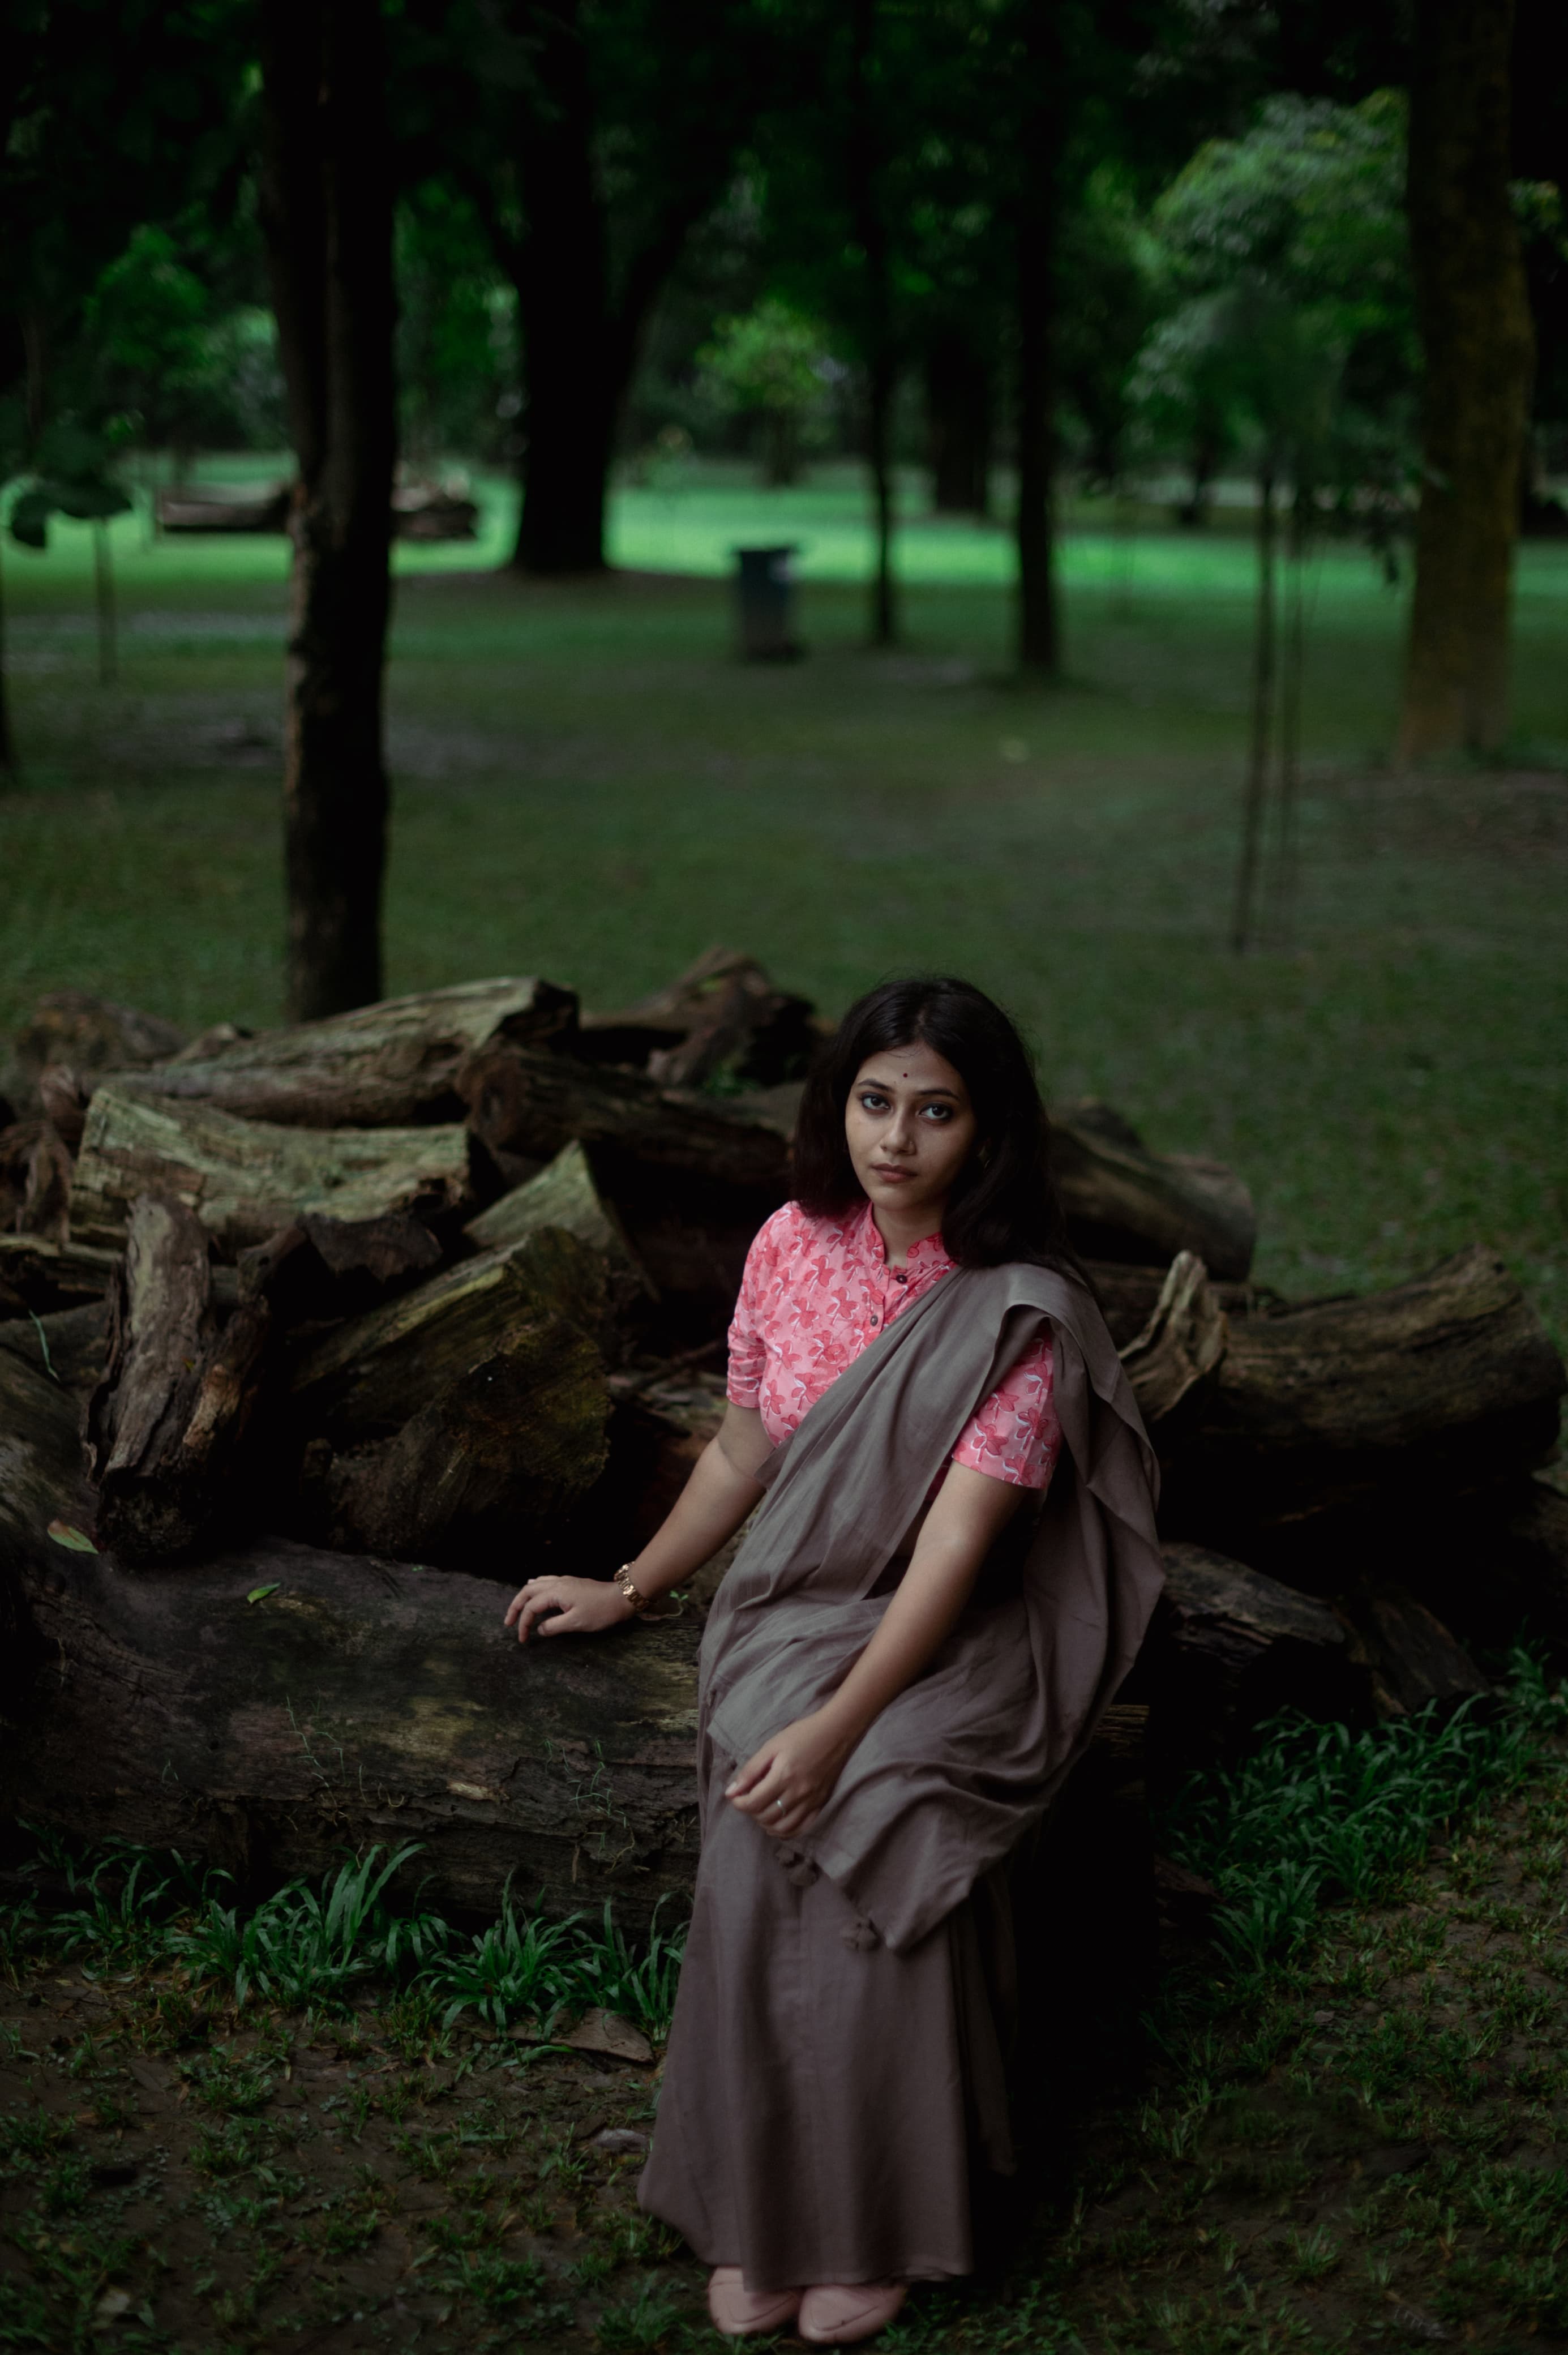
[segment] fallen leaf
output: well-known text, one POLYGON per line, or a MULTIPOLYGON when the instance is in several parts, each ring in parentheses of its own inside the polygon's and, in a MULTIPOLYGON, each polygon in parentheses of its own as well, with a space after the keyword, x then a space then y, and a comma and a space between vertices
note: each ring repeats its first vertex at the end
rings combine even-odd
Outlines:
POLYGON ((246 1598, 248 1604, 255 1604, 264 1600, 280 1590, 281 1582, 274 1582, 259 1586, 250 1591, 246 1598))
POLYGON ((57 1518, 48 1525, 47 1535, 56 1543, 69 1550, 95 1555, 99 1551, 92 1540, 79 1529, 57 1518))
POLYGON ((449 1794, 471 1801, 505 1805, 506 1794, 496 1788, 465 1781, 449 1781, 446 1787, 449 1794))
POLYGON ((123 2290, 109 2289, 100 2297, 95 2307, 93 2318, 94 2327, 105 2326, 113 2322, 131 2310, 133 2303, 131 2295, 123 2290))
POLYGON ((653 2049, 642 2032, 626 2019, 597 2007, 588 2011, 575 2029, 559 2041, 575 2049, 631 2062, 646 2063, 654 2060, 653 2049))
POLYGON ((595 2147, 612 2153, 645 2152, 649 2147, 649 2137, 645 2133, 633 2128, 607 2127, 590 2137, 595 2147))

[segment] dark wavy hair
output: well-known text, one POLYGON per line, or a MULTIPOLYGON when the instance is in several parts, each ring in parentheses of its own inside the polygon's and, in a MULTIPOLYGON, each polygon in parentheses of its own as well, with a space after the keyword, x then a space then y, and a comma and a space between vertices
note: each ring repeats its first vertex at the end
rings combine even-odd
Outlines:
POLYGON ((978 1124, 975 1148, 949 1198, 942 1227, 944 1248, 959 1265, 994 1265, 1020 1262, 1077 1269, 1053 1180, 1049 1124, 1029 1052, 1009 1017, 980 990, 959 979, 934 976, 886 982, 853 1004, 806 1082, 794 1144, 795 1197, 811 1215, 841 1216, 867 1199, 854 1171, 845 1133, 846 1106, 857 1074, 871 1055, 919 1043, 926 1045, 951 1064, 963 1079, 978 1124))

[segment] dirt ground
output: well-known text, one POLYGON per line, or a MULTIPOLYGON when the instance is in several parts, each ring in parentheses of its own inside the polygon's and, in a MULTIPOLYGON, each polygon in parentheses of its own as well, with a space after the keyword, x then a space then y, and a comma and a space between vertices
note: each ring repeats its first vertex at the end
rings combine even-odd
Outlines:
MULTIPOLYGON (((1043 2097, 1022 2126, 1030 2168, 993 2264, 965 2294, 918 2293, 885 2349, 1220 2355, 1450 2344, 1517 2354, 1568 2342, 1568 2057, 1563 2004, 1568 1783, 1556 1768, 1414 1874, 1396 1903, 1329 1917, 1320 1946, 1238 2006, 1201 1969, 1169 1985, 1157 2011, 1153 2066, 1133 2099, 1095 2114, 1043 2097)), ((93 1984, 77 1966, 27 1968, 0 2000, 0 2349, 120 2350, 604 2349, 612 2355, 709 2346, 699 2266, 635 2205, 634 2187, 654 2109, 657 2070, 462 2029, 443 2035, 406 1998, 321 2022, 207 2008, 166 1973, 93 1984)))

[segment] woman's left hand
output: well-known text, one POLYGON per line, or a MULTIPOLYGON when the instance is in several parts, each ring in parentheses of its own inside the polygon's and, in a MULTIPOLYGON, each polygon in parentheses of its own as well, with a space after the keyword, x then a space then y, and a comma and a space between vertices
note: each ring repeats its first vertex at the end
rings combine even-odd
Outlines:
POLYGON ((826 1711, 819 1711, 791 1724, 767 1742, 748 1760, 726 1787, 725 1796, 738 1809, 752 1816, 766 1833, 780 1838, 792 1838, 808 1828, 827 1800, 854 1743, 828 1720, 826 1711))

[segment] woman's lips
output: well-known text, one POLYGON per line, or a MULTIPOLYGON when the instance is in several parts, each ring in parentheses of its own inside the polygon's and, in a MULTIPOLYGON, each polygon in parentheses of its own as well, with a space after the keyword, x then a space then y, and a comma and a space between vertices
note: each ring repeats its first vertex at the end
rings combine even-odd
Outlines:
POLYGON ((908 1182, 915 1174, 912 1169, 872 1164, 872 1173, 884 1180, 893 1182, 908 1182))

